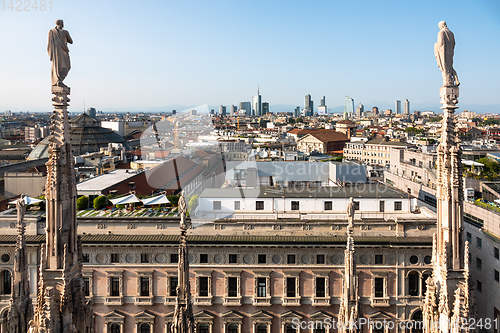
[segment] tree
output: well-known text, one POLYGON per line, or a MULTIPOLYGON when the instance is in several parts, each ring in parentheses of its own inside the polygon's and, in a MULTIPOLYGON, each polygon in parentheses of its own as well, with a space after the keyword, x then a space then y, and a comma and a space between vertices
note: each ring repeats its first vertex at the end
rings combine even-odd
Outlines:
POLYGON ((190 212, 194 212, 198 204, 198 201, 199 195, 193 195, 189 200, 188 204, 189 210, 190 212))
POLYGON ((82 210, 88 208, 89 200, 90 199, 86 196, 80 196, 77 200, 77 210, 82 210))
POLYGON ((176 206, 178 205, 178 201, 180 197, 180 195, 168 195, 167 198, 170 202, 172 206, 176 206))
POLYGON ((488 157, 485 157, 478 160, 478 162, 484 165, 483 169, 483 173, 490 173, 494 175, 498 175, 500 172, 500 163, 488 157))
POLYGON ((294 122, 296 122, 294 118, 289 118, 288 121, 288 123, 292 125, 296 123, 294 122))
POLYGON ((99 210, 105 207, 107 202, 107 200, 106 196, 101 195, 101 196, 96 197, 93 202, 93 206, 95 210, 99 210))

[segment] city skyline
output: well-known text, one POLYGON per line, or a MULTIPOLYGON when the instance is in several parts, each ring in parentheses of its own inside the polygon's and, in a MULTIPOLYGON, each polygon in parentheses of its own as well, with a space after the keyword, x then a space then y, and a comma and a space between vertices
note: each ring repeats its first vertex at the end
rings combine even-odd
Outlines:
MULTIPOLYGON (((106 111, 145 111, 176 105, 230 105, 249 100, 259 83, 263 101, 269 102, 271 106, 285 104, 301 106, 305 94, 311 94, 317 106, 321 97, 326 95, 331 110, 343 105, 344 96, 351 96, 368 107, 377 106, 381 109, 407 97, 416 109, 423 105, 439 110, 434 97, 439 75, 429 43, 434 42, 440 20, 446 20, 451 29, 462 36, 455 49, 455 66, 467 88, 461 98, 461 108, 500 104, 500 97, 496 94, 500 86, 495 78, 500 75, 500 67, 495 65, 500 46, 489 42, 500 35, 500 5, 492 0, 471 4, 465 1, 454 2, 407 4, 388 2, 382 5, 361 1, 355 19, 343 14, 351 9, 350 5, 342 2, 329 3, 323 1, 301 6, 297 3, 237 4, 222 1, 209 4, 152 3, 123 5, 113 1, 102 4, 96 2, 66 3, 52 1, 52 11, 15 12, 0 7, 0 41, 7 51, 0 54, 0 70, 2 74, 0 110, 25 111, 50 111, 51 107, 46 101, 50 93, 45 86, 50 76, 46 46, 46 34, 54 25, 55 19, 62 18, 75 43, 69 47, 73 63, 78 65, 70 72, 67 81, 73 88, 73 101, 70 111, 76 112, 90 106, 106 111), (267 13, 250 24, 240 18, 260 11, 267 13), (254 35, 258 35, 262 51, 249 51, 254 35), (303 53, 301 42, 305 37, 313 48, 303 53), (9 32, 16 27, 16 35, 9 32), (489 52, 476 52, 486 48, 489 52), (355 51, 361 46, 364 52, 355 51), (337 52, 341 49, 353 52, 337 52)), ((479 113, 492 110, 476 109, 479 113)))

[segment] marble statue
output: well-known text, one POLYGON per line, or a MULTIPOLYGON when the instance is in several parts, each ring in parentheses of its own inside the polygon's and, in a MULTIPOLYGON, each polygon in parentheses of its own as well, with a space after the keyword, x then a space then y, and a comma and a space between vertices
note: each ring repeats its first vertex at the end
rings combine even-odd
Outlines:
POLYGON ((24 195, 20 195, 22 196, 16 201, 17 215, 18 224, 20 224, 23 220, 25 215, 26 209, 26 204, 24 199, 25 197, 24 195))
POLYGON ((346 212, 348 217, 349 225, 353 224, 354 217, 355 211, 355 205, 352 197, 351 196, 350 201, 347 206, 346 212))
POLYGON ((443 81, 443 86, 446 87, 458 86, 460 83, 456 72, 453 67, 453 61, 455 42, 454 35, 448 28, 445 21, 441 21, 438 25, 440 30, 437 36, 437 41, 434 45, 434 51, 438 66, 442 73, 443 81))
POLYGON ((50 30, 48 36, 48 43, 47 50, 52 63, 51 72, 51 76, 52 86, 66 87, 63 82, 67 75, 71 67, 70 64, 69 50, 66 43, 74 43, 67 30, 62 29, 64 28, 63 20, 56 20, 56 27, 50 30))

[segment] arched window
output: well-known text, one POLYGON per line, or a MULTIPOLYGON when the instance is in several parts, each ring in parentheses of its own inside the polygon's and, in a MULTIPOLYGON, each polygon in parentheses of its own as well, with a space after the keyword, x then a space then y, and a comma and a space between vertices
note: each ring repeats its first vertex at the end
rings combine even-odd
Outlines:
POLYGON ((205 323, 203 323, 199 325, 198 330, 197 332, 200 333, 209 333, 209 325, 205 323))
POLYGON ((111 333, 121 333, 120 330, 120 325, 116 323, 115 323, 111 325, 111 333))
POLYGON ((227 329, 229 330, 226 332, 231 333, 238 333, 238 325, 233 323, 234 324, 228 324, 227 329))
POLYGON ((257 333, 267 333, 267 326, 264 324, 259 324, 257 327, 257 333))
POLYGON ((416 310, 412 316, 413 326, 411 330, 411 333, 422 333, 423 331, 423 315, 421 310, 416 310))
POLYGON ((420 292, 419 294, 420 289, 419 287, 420 281, 420 277, 418 273, 419 272, 410 272, 408 275, 408 291, 410 296, 419 296, 420 292))
POLYGON ((146 323, 142 323, 144 324, 141 324, 140 329, 140 333, 150 333, 150 325, 146 323))
POLYGON ((0 272, 0 294, 11 294, 11 289, 12 285, 11 278, 11 274, 9 270, 4 270, 0 272))
POLYGON ((295 329, 293 324, 287 324, 285 330, 286 333, 296 333, 298 332, 297 329, 295 329))

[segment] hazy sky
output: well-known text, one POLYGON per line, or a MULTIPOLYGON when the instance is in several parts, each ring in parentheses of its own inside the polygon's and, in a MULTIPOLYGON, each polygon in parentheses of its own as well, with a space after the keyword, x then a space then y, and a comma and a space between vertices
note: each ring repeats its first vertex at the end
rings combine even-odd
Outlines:
POLYGON ((500 0, 388 1, 271 1, 216 1, 200 1, 52 0, 52 10, 12 11, 8 6, 10 0, 5 0, 5 9, 0 7, 0 109, 43 111, 50 111, 50 64, 46 49, 47 35, 57 18, 62 18, 74 41, 70 48, 72 68, 65 82, 72 88, 71 110, 76 111, 92 105, 99 110, 145 109, 175 104, 188 105, 228 105, 251 100, 259 84, 263 100, 273 104, 290 104, 303 105, 304 95, 311 94, 316 107, 324 94, 329 107, 342 106, 345 94, 365 103, 365 109, 375 103, 393 103, 397 99, 409 99, 413 104, 439 105, 439 90, 442 80, 433 53, 439 20, 446 20, 457 41, 454 63, 461 82, 460 104, 500 104, 500 0))

